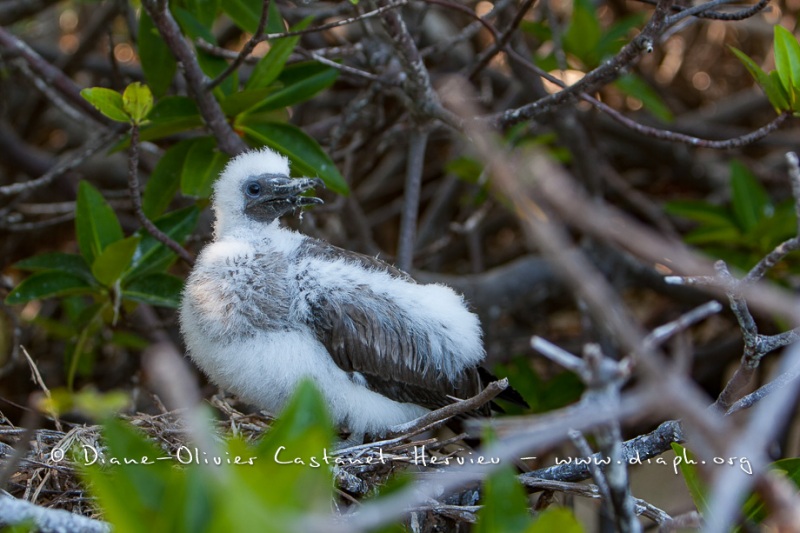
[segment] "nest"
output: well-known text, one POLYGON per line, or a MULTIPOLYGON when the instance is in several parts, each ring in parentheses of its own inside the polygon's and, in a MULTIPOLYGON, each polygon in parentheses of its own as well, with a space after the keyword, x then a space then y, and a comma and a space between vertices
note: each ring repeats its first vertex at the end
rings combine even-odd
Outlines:
MULTIPOLYGON (((102 511, 86 489, 70 450, 82 450, 81 457, 89 450, 102 455, 105 447, 99 425, 73 425, 69 430, 41 429, 33 431, 15 427, 4 416, 0 422, 0 451, 5 459, 4 469, 14 471, 5 476, 8 495, 45 508, 59 509, 90 518, 102 519, 102 511)), ((417 471, 434 470, 452 458, 470 450, 463 443, 464 434, 420 439, 420 435, 448 418, 439 416, 434 423, 413 425, 404 433, 391 438, 371 443, 339 446, 330 452, 339 503, 345 506, 375 491, 400 469, 412 468, 417 471), (419 451, 423 446, 427 460, 421 464, 419 451)), ((181 449, 193 446, 184 413, 177 411, 167 411, 157 414, 139 413, 122 417, 142 432, 166 455, 177 457, 181 449)), ((213 436, 221 441, 232 436, 237 436, 251 443, 257 441, 271 426, 273 419, 262 413, 246 414, 237 409, 235 398, 217 395, 209 399, 217 412, 213 436)))

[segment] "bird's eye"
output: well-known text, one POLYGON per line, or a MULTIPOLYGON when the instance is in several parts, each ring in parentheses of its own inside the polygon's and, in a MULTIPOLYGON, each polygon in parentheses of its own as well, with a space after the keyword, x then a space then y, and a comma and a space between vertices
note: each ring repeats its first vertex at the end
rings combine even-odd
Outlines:
POLYGON ((258 197, 260 194, 262 189, 261 185, 257 182, 254 181, 247 184, 246 189, 246 194, 251 197, 258 197))

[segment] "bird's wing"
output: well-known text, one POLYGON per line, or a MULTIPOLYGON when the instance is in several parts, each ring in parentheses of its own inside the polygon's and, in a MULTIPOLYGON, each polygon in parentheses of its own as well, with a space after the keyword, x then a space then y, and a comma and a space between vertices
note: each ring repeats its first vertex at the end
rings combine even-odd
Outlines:
POLYGON ((307 238, 303 242, 302 249, 302 253, 306 255, 313 255, 322 259, 330 261, 343 258, 348 261, 356 264, 366 269, 383 271, 399 279, 412 283, 417 283, 408 273, 378 258, 347 250, 317 239, 307 238))
MULTIPOLYGON (((400 304, 372 285, 355 283, 334 287, 327 287, 305 296, 309 324, 338 366, 347 372, 360 374, 367 387, 396 401, 413 403, 434 409, 452 403, 454 398, 467 398, 480 392, 482 385, 476 366, 462 364, 458 357, 458 346, 450 342, 452 338, 433 321, 422 322, 418 310, 400 304)), ((321 242, 312 242, 314 260, 326 261, 343 259, 358 269, 379 270, 394 277, 393 283, 415 283, 407 274, 377 259, 352 252, 341 251, 321 242)))

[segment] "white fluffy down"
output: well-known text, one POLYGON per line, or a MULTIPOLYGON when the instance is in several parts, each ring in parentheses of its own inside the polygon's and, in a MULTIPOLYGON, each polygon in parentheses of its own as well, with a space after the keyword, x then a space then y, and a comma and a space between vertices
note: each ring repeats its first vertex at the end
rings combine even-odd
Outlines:
MULTIPOLYGON (((466 367, 478 364, 484 356, 479 322, 476 316, 468 311, 462 298, 451 289, 440 285, 416 285, 391 276, 386 272, 367 269, 343 260, 326 261, 314 256, 299 257, 295 252, 307 237, 279 226, 277 221, 267 225, 250 220, 244 216, 243 182, 250 177, 267 173, 288 174, 288 161, 268 148, 238 156, 230 162, 215 186, 213 201, 216 214, 215 239, 200 255, 184 292, 181 314, 181 326, 191 357, 214 382, 263 409, 278 414, 303 377, 310 377, 321 391, 337 424, 354 432, 380 435, 390 427, 416 418, 428 410, 415 404, 396 402, 367 389, 363 377, 350 375, 336 365, 324 346, 308 326, 310 309, 303 305, 304 291, 315 290, 323 294, 350 291, 357 300, 359 287, 368 286, 374 293, 383 295, 404 309, 405 326, 438 339, 431 351, 431 360, 445 375, 453 376, 466 367), (235 311, 236 300, 230 298, 231 284, 247 283, 250 291, 257 291, 253 279, 268 289, 279 286, 292 301, 291 312, 282 317, 290 327, 268 330, 252 327, 252 317, 235 311), (258 256, 269 258, 286 269, 282 276, 256 268, 258 256), (298 272, 312 273, 314 289, 297 286, 298 272)), ((238 302, 257 301, 246 296, 238 302)))

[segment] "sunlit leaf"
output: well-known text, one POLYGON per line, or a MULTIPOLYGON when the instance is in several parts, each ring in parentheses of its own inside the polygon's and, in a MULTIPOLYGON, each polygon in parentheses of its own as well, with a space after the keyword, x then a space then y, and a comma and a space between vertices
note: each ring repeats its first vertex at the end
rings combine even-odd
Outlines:
POLYGON ((129 266, 140 240, 140 236, 132 236, 109 244, 96 258, 92 266, 92 272, 96 279, 103 285, 111 286, 129 266))
POLYGON ((793 108, 795 108, 800 94, 800 44, 790 31, 779 25, 774 26, 774 49, 776 68, 779 77, 786 92, 789 96, 793 108))
POLYGON ((86 88, 80 91, 81 96, 85 99, 101 112, 105 116, 113 120, 126 123, 131 119, 124 109, 123 98, 121 94, 114 90, 100 87, 86 88))
POLYGON ((750 58, 741 51, 734 47, 730 47, 731 50, 743 64, 765 93, 778 114, 779 112, 789 109, 789 101, 788 96, 780 80, 778 72, 774 71, 768 75, 750 58))
POLYGON ((149 87, 138 82, 133 82, 127 86, 122 95, 123 109, 130 117, 132 121, 136 124, 142 123, 153 108, 153 96, 149 87))

